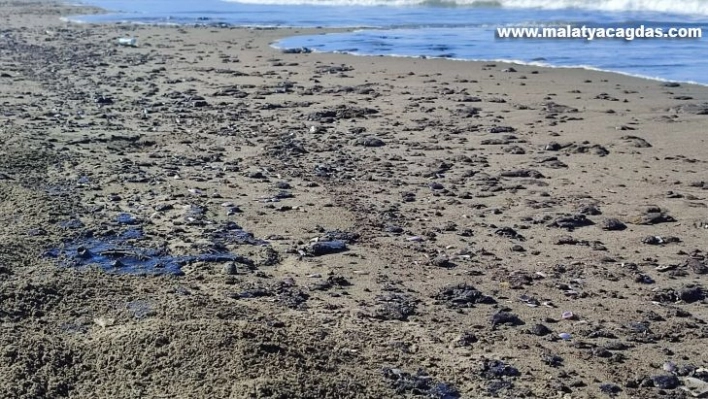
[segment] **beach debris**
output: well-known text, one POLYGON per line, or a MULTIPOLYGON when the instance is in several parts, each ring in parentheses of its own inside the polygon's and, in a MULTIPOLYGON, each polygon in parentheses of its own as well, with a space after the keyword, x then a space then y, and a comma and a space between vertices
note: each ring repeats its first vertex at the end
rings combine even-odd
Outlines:
POLYGON ((489 129, 489 133, 497 134, 500 133, 512 133, 516 131, 516 129, 512 127, 508 126, 497 126, 489 129))
POLYGON ((553 169, 557 169, 568 168, 567 164, 559 160, 558 157, 552 156, 548 156, 550 157, 545 157, 541 158, 537 161, 541 166, 553 169))
POLYGON ((650 326, 650 322, 648 321, 642 321, 638 322, 629 322, 626 326, 627 329, 631 332, 637 334, 646 334, 650 332, 651 331, 650 326))
POLYGON ((627 226, 618 219, 614 218, 606 218, 601 221, 600 226, 602 230, 611 231, 619 231, 623 230, 627 228, 627 226))
POLYGON ((564 144, 566 145, 561 145, 560 143, 553 141, 550 142, 543 147, 547 151, 558 151, 564 148, 568 147, 573 144, 572 143, 564 144))
POLYGON ((203 224, 206 220, 207 207, 205 207, 193 204, 183 206, 183 215, 184 221, 188 224, 192 225, 196 225, 203 224))
POLYGON ((484 378, 491 379, 500 379, 506 377, 517 377, 521 375, 520 371, 515 367, 501 360, 495 359, 486 359, 483 363, 480 373, 484 378))
POLYGON ((521 375, 521 374, 517 368, 501 360, 495 359, 485 359, 482 364, 479 373, 481 377, 487 380, 486 390, 490 394, 496 396, 502 391, 513 389, 513 380, 521 375))
POLYGON ((512 326, 524 325, 524 323, 516 314, 505 311, 500 311, 491 316, 491 321, 492 329, 496 329, 497 326, 505 324, 512 326))
POLYGON ((604 244, 600 241, 595 240, 597 241, 578 240, 573 237, 569 235, 565 235, 559 237, 555 240, 554 245, 575 245, 589 247, 597 251, 605 251, 607 250, 604 244))
POLYGON ((275 302, 288 308, 298 310, 302 310, 306 309, 306 303, 309 298, 309 294, 300 289, 292 278, 286 278, 271 284, 265 285, 260 283, 256 284, 250 284, 250 287, 238 293, 232 293, 228 295, 231 299, 246 300, 264 298, 271 298, 275 302))
POLYGON ((113 98, 109 96, 101 95, 94 97, 94 103, 100 105, 111 105, 115 102, 113 98))
POLYGON ((419 301, 407 295, 395 293, 391 293, 377 296, 375 300, 381 304, 375 309, 373 317, 382 320, 390 320, 407 321, 410 315, 414 315, 419 301))
POLYGON ((339 230, 331 230, 333 231, 328 231, 318 238, 319 241, 343 241, 350 244, 355 242, 360 238, 360 234, 354 232, 339 230))
POLYGON ((320 256, 324 255, 337 253, 345 251, 348 249, 345 241, 341 240, 333 240, 331 241, 318 241, 310 244, 303 249, 304 253, 310 256, 320 256))
POLYGON ((708 265, 704 257, 689 257, 685 262, 684 266, 690 269, 696 274, 702 275, 703 274, 708 274, 708 265))
POLYGON ((681 300, 687 303, 691 303, 703 300, 706 296, 705 291, 701 286, 689 286, 681 289, 678 295, 681 300))
POLYGON ((516 140, 515 136, 509 135, 504 135, 505 138, 487 139, 481 141, 480 144, 483 145, 505 145, 510 144, 516 140), (512 138, 507 138, 505 137, 509 136, 512 138))
POLYGON ((556 103, 551 101, 547 101, 549 102, 542 103, 542 110, 547 114, 556 115, 554 114, 573 113, 577 113, 579 109, 561 104, 556 103))
POLYGON ((280 51, 284 54, 308 54, 312 52, 313 51, 309 48, 305 47, 301 47, 297 48, 289 48, 283 49, 280 51))
POLYGON ((274 266, 278 264, 283 260, 279 252, 271 246, 262 246, 260 251, 259 256, 257 263, 258 266, 274 266))
POLYGON ((386 225, 383 230, 386 232, 394 234, 400 234, 404 232, 404 229, 400 226, 389 224, 390 225, 386 225))
POLYGON ((277 303, 278 303, 292 309, 302 310, 306 308, 306 302, 309 298, 309 295, 295 285, 294 280, 287 278, 277 283, 274 289, 277 303))
POLYGON ((571 147, 573 153, 579 153, 583 154, 588 153, 602 157, 607 155, 611 152, 602 145, 596 144, 590 145, 582 144, 580 145, 575 145, 571 147))
POLYGON ((511 145, 509 146, 504 148, 504 152, 515 155, 521 155, 526 154, 526 150, 520 146, 518 145, 511 145))
POLYGON ((521 241, 525 241, 525 237, 518 233, 517 231, 510 227, 502 227, 493 232, 497 235, 503 237, 517 240, 521 241))
POLYGON ((668 222, 675 222, 674 218, 667 214, 667 212, 658 207, 654 206, 649 206, 642 210, 639 215, 635 217, 632 221, 634 224, 643 225, 649 225, 668 222))
POLYGON ((677 368, 677 366, 674 362, 668 361, 662 365, 662 369, 665 371, 672 373, 676 372, 677 368))
POLYGON ((500 177, 517 178, 524 178, 543 179, 545 176, 541 173, 535 170, 531 169, 517 169, 515 170, 505 171, 500 173, 500 177))
POLYGON ((548 353, 543 353, 541 356, 541 361, 547 365, 553 367, 558 367, 562 366, 563 362, 563 358, 557 355, 548 353))
POLYGON ((621 141, 622 139, 626 143, 634 147, 639 148, 651 148, 652 146, 651 144, 644 139, 640 137, 628 135, 620 137, 621 141))
POLYGON ((440 256, 435 256, 430 259, 429 262, 430 265, 443 268, 451 268, 456 266, 456 264, 450 261, 448 257, 445 255, 438 255, 440 256))
POLYGON ((133 37, 122 37, 117 39, 117 44, 126 47, 137 47, 137 39, 133 37))
POLYGON ((323 123, 332 123, 339 119, 350 119, 365 118, 368 116, 378 114, 378 110, 371 108, 365 108, 347 105, 340 105, 338 106, 332 107, 325 110, 312 112, 306 116, 307 120, 323 123))
POLYGON ((432 182, 429 184, 429 188, 432 190, 443 190, 445 186, 438 182, 432 182))
POLYGON ((234 299, 252 299, 264 297, 269 297, 275 295, 271 291, 264 288, 254 288, 252 289, 248 289, 236 294, 228 295, 234 299))
MULTIPOLYGON (((342 74, 345 72, 353 71, 354 67, 344 64, 335 65, 329 64, 331 65, 318 65, 315 69, 318 74, 342 74)), ((374 91, 371 87, 372 83, 369 83, 356 86, 341 86, 326 92, 331 93, 346 92, 353 91, 359 94, 370 94, 374 91)))
POLYGON ((664 272, 676 269, 679 266, 675 264, 668 264, 666 265, 661 265, 656 267, 655 270, 659 272, 664 272))
POLYGON ((546 226, 551 227, 562 228, 571 231, 577 228, 587 226, 594 223, 583 214, 565 214, 557 217, 549 224, 546 226))
POLYGON ((708 382, 698 378, 692 377, 681 377, 680 380, 682 384, 681 389, 689 393, 694 397, 699 398, 703 398, 708 397, 708 382))
MULTIPOLYGON (((506 276, 499 277, 501 278, 499 279, 509 284, 509 287, 515 289, 521 289, 526 286, 532 285, 535 277, 538 276, 531 275, 529 272, 521 270, 514 270, 506 276)), ((519 299, 529 305, 539 303, 535 299, 523 293, 519 299)))
POLYGON ((129 225, 136 225, 141 223, 140 219, 139 219, 134 216, 127 213, 119 213, 121 214, 117 215, 115 219, 116 223, 120 224, 129 225))
POLYGON ((430 399, 456 399, 460 398, 460 394, 456 388, 450 384, 437 382, 423 370, 419 369, 416 373, 412 374, 399 369, 386 367, 382 371, 384 377, 397 394, 407 394, 424 396, 430 399))
POLYGON ((558 337, 566 341, 570 340, 572 339, 572 335, 568 333, 563 332, 558 334, 558 337))
POLYGON ((682 104, 677 106, 670 109, 670 111, 677 113, 683 113, 697 115, 708 115, 708 103, 696 103, 692 104, 682 104))
POLYGON ((611 383, 604 383, 599 386, 600 391, 612 397, 616 396, 618 393, 622 391, 622 390, 618 385, 611 383))
POLYGON ((588 205, 584 205, 577 207, 576 212, 581 214, 586 215, 592 216, 601 215, 602 213, 598 206, 591 204, 586 204, 588 205))
POLYGON ((225 264, 223 270, 225 275, 230 276, 237 275, 238 273, 238 267, 236 262, 230 262, 225 264))
POLYGON ((551 333, 552 331, 546 326, 542 324, 538 323, 532 326, 528 331, 530 334, 538 336, 545 336, 551 333))
POLYGON ((209 234, 210 238, 217 244, 223 245, 228 244, 237 244, 246 245, 263 246, 268 245, 268 242, 264 240, 255 238, 253 234, 246 231, 234 222, 229 221, 219 225, 209 234))
POLYGON ((345 277, 338 275, 330 274, 326 279, 315 283, 310 286, 310 290, 315 291, 326 291, 332 288, 340 288, 347 287, 353 285, 345 277))
POLYGON ((454 344, 455 347, 466 347, 470 346, 474 343, 478 342, 478 339, 476 335, 468 331, 466 331, 462 333, 455 339, 454 344))
POLYGON ((652 300, 659 303, 673 303, 681 301, 688 303, 700 301, 706 298, 705 290, 701 286, 695 285, 688 285, 678 290, 671 288, 667 288, 653 293, 652 300))
POLYGON ((640 273, 635 276, 635 280, 633 280, 637 283, 644 284, 654 284, 655 280, 651 277, 645 274, 640 273))
POLYGON ((491 395, 496 397, 497 396, 504 391, 511 390, 514 386, 513 381, 496 379, 488 382, 486 388, 487 392, 491 395))
POLYGON ((677 376, 673 374, 666 374, 662 375, 651 376, 651 380, 655 386, 661 389, 674 389, 679 386, 680 382, 677 376))
POLYGON ((540 306, 540 302, 535 298, 527 294, 523 294, 519 297, 519 301, 525 304, 530 307, 536 307, 540 306))
POLYGON ((666 237, 658 236, 646 236, 641 239, 641 243, 648 245, 662 245, 670 243, 677 243, 681 241, 678 237, 670 236, 664 236, 666 237))
POLYGON ((443 288, 433 296, 433 298, 446 303, 448 307, 455 308, 469 308, 474 307, 475 304, 494 304, 497 302, 491 297, 483 294, 478 290, 472 286, 465 283, 460 283, 460 284, 448 286, 443 288))
MULTIPOLYGON (((708 219, 699 219, 694 222, 694 226, 697 228, 702 229, 708 229, 708 219)), ((701 186, 703 186, 703 183, 701 183, 701 186)))
POLYGON ((577 317, 573 312, 569 311, 564 311, 561 316, 562 319, 565 320, 573 320, 577 318, 577 317))
POLYGON ((462 398, 458 390, 452 385, 445 383, 437 383, 428 391, 427 396, 430 399, 457 399, 462 398))
POLYGON ((381 147, 385 145, 384 141, 378 138, 374 137, 363 137, 355 140, 354 143, 355 146, 374 147, 381 147))

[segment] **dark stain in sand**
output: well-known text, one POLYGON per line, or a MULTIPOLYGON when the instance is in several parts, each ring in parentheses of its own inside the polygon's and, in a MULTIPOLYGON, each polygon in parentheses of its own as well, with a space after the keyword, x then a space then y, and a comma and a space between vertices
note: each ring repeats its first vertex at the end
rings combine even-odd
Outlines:
MULTIPOLYGON (((208 253, 204 254, 175 256, 169 254, 168 249, 156 249, 137 246, 134 242, 144 237, 143 232, 137 228, 130 228, 119 234, 99 237, 89 236, 80 237, 70 242, 46 252, 47 257, 55 259, 58 265, 65 267, 85 268, 92 265, 96 265, 106 272, 120 274, 151 275, 183 275, 181 268, 186 265, 196 262, 235 262, 249 264, 254 263, 249 259, 240 255, 227 252, 208 253)), ((259 240, 250 243, 265 243, 259 240)), ((251 238, 250 234, 243 232, 251 238)))

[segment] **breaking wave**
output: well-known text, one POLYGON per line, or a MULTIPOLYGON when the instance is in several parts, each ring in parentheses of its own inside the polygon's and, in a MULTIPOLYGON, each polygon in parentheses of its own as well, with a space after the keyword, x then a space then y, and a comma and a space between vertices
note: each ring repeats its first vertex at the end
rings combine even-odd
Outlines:
POLYGON ((670 0, 492 0, 358 0, 226 0, 224 1, 255 4, 309 5, 346 6, 429 6, 452 7, 458 6, 475 7, 494 7, 540 9, 554 10, 561 9, 580 9, 616 12, 648 12, 708 16, 708 0, 684 0, 680 1, 670 0))

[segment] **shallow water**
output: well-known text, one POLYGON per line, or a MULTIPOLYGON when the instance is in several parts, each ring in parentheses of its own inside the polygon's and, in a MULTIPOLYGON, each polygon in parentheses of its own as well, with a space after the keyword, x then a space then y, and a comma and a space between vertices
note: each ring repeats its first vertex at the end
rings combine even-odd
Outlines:
POLYGON ((495 28, 506 26, 541 26, 634 27, 697 27, 708 33, 708 2, 696 0, 682 2, 601 0, 592 2, 579 0, 512 0, 496 2, 482 2, 471 0, 424 2, 416 0, 306 0, 255 0, 244 3, 207 0, 197 2, 192 0, 164 1, 94 0, 89 3, 117 12, 108 15, 80 16, 74 20, 97 22, 129 21, 147 23, 206 24, 229 24, 244 26, 349 27, 367 28, 347 33, 291 37, 274 44, 282 48, 305 47, 324 52, 345 52, 360 55, 384 55, 441 57, 470 60, 509 61, 559 67, 580 67, 605 70, 665 80, 686 81, 708 84, 707 39, 597 39, 590 41, 583 39, 498 39, 495 28))

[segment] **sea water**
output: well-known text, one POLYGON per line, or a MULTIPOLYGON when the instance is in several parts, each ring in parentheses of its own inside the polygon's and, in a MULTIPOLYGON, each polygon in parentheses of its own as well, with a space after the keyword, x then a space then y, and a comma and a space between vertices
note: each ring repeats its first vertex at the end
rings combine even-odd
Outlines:
POLYGON ((187 24, 225 24, 241 26, 278 27, 341 27, 354 28, 351 32, 289 37, 273 44, 280 48, 306 47, 318 52, 340 52, 358 55, 387 55, 417 57, 438 57, 468 60, 503 61, 554 67, 577 67, 610 71, 662 80, 708 83, 708 0, 402 0, 241 0, 237 1, 205 0, 90 0, 86 3, 112 11, 110 14, 72 17, 74 21, 97 22, 120 22, 187 24), (688 39, 658 39, 638 38, 633 40, 615 39, 501 39, 496 34, 497 27, 569 27, 606 28, 628 27, 663 28, 701 28, 704 37, 688 39))

